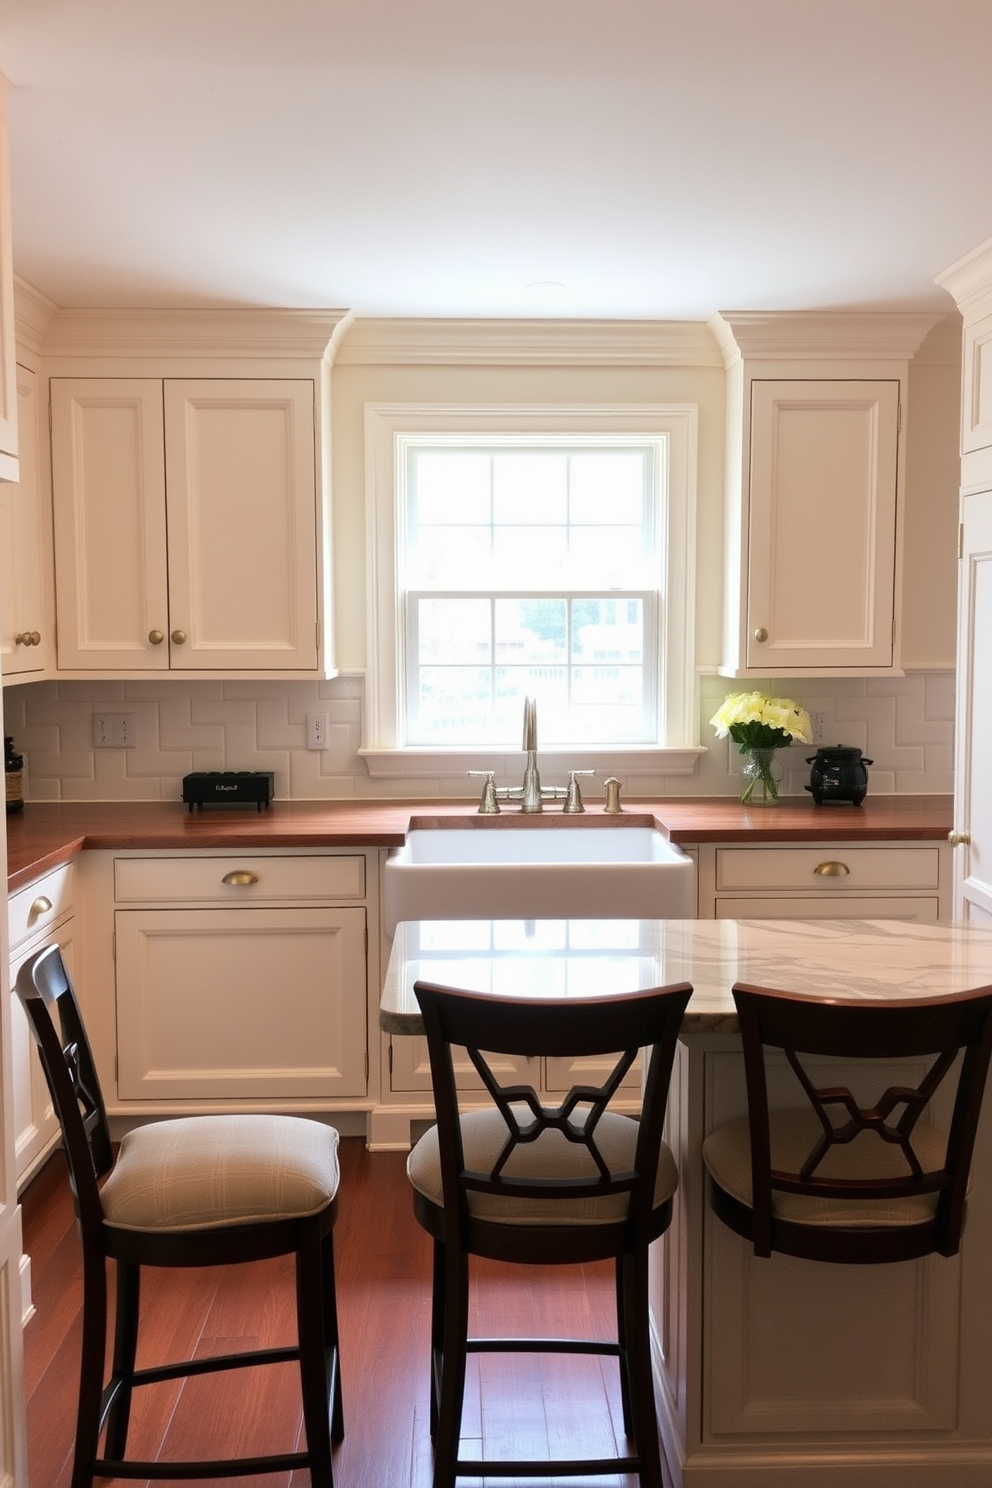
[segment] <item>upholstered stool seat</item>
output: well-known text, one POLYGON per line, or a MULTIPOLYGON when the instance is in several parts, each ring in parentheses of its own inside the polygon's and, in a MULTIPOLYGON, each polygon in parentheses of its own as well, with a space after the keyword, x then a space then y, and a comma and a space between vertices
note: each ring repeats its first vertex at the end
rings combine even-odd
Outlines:
MULTIPOLYGON (((470 1191, 466 1195, 470 1215, 497 1224, 528 1226, 576 1226, 623 1222, 629 1209, 629 1195, 615 1192, 601 1196, 542 1198, 538 1195, 518 1197, 470 1191)), ((539 1178, 553 1183, 562 1180, 594 1180, 598 1172, 587 1147, 567 1140, 561 1132, 549 1128, 531 1143, 516 1146, 502 1171, 506 1179, 539 1178)), ((465 1167, 490 1173, 507 1141, 507 1126, 497 1109, 466 1112, 460 1120, 465 1167)), ((605 1112, 596 1129, 596 1143, 611 1174, 633 1170, 639 1123, 627 1116, 605 1112)), ((443 1210, 443 1191, 437 1126, 424 1133, 408 1157, 407 1172, 412 1186, 430 1203, 443 1210)), ((669 1147, 662 1142, 654 1191, 655 1210, 671 1199, 679 1185, 676 1165, 669 1147)))
MULTIPOLYGON (((810 1225, 848 1227, 926 1225, 932 1223, 937 1207, 937 1192, 902 1195, 894 1198, 825 1197, 776 1191, 771 1196, 774 1217, 810 1225)), ((748 1208, 753 1204, 750 1123, 746 1115, 714 1131, 704 1142, 703 1159, 708 1172, 719 1188, 748 1208)), ((856 1141, 830 1149, 817 1171, 823 1180, 898 1179, 906 1176, 907 1166, 900 1149, 882 1144, 876 1134, 866 1131, 856 1141)), ((785 1108, 768 1112, 772 1169, 797 1172, 823 1132, 812 1110, 785 1108)), ((947 1146, 947 1133, 931 1126, 917 1125, 911 1144, 924 1171, 941 1166, 947 1146)))
POLYGON ((334 1199, 339 1185, 338 1131, 319 1122, 281 1115, 234 1114, 173 1119, 140 1127, 123 1136, 116 1164, 101 1191, 106 1226, 141 1231, 193 1231, 316 1215, 334 1199))

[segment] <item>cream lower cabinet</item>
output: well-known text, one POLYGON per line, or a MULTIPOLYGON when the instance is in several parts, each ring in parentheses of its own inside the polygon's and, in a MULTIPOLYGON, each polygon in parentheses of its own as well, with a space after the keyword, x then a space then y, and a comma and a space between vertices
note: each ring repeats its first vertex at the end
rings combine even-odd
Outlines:
POLYGON ((72 974, 74 961, 73 868, 71 864, 60 867, 9 897, 8 918, 10 941, 10 964, 15 1174, 19 1189, 24 1186, 59 1140, 59 1124, 52 1105, 37 1050, 19 999, 12 993, 17 973, 27 959, 45 946, 57 943, 72 974))
POLYGON ((99 673, 314 672, 318 665, 317 539, 314 382, 303 379, 121 379, 51 378, 52 445, 59 670, 99 673))
POLYGON ((192 1110, 218 1106, 292 1109, 295 1104, 318 1110, 367 1096, 366 860, 362 854, 274 857, 197 855, 170 859, 124 858, 115 862, 117 1111, 133 1109, 133 1102, 161 1111, 173 1103, 192 1110))
POLYGON ((700 846, 698 865, 699 913, 702 918, 894 918, 918 921, 934 921, 950 914, 950 861, 948 845, 939 842, 855 844, 840 842, 809 846, 700 846))

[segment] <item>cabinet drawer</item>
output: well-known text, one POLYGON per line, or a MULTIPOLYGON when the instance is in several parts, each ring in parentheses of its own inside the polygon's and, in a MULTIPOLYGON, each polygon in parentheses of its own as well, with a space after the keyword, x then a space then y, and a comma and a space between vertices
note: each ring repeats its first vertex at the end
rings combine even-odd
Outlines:
POLYGON ((10 896, 8 900, 8 920, 10 949, 13 954, 21 943, 45 931, 73 908, 74 866, 68 862, 10 896))
POLYGON ((851 847, 842 843, 801 849, 722 849, 717 852, 716 885, 719 891, 793 890, 829 894, 870 890, 936 890, 938 886, 939 862, 937 847, 851 847))
POLYGON ((768 919, 827 919, 835 917, 850 919, 897 919, 918 923, 933 923, 939 919, 939 901, 937 897, 925 896, 848 895, 841 897, 812 895, 788 897, 757 896, 750 897, 736 896, 715 900, 715 918, 747 920, 768 919))
POLYGON ((362 855, 262 857, 251 855, 226 855, 214 857, 198 853, 191 857, 117 859, 114 864, 116 901, 120 903, 151 902, 211 902, 226 905, 254 902, 297 902, 365 898, 365 859, 362 855))

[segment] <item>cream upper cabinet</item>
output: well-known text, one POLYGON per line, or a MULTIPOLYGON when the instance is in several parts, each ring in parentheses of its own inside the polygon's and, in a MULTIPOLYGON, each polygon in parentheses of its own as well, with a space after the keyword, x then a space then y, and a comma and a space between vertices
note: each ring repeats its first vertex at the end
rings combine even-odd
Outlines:
POLYGON ((910 358, 939 316, 726 314, 710 322, 725 358, 728 387, 728 447, 723 674, 742 677, 869 675, 898 671, 904 466, 901 427, 910 358))
POLYGON ((18 480, 18 437, 17 378, 15 352, 14 308, 6 107, 7 80, 0 74, 0 480, 18 480))
POLYGON ((750 458, 743 634, 738 644, 748 670, 794 673, 809 668, 860 666, 887 669, 893 665, 899 384, 893 381, 754 381, 751 385, 750 458))
POLYGON ((39 478, 37 396, 36 374, 29 368, 17 366, 19 440, 20 444, 19 481, 0 484, 0 663, 4 677, 28 678, 45 670, 54 658, 53 637, 51 531, 50 509, 39 478))
POLYGON ((318 666, 317 549, 314 383, 306 379, 122 379, 52 378, 52 442, 59 670, 121 673, 159 671, 280 673, 314 671, 318 666))

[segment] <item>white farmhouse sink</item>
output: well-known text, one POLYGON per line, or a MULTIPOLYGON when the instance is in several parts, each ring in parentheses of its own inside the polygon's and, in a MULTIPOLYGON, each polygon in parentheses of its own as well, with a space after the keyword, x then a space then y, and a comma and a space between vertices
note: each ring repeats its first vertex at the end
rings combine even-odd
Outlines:
POLYGON ((694 862, 659 832, 645 827, 515 827, 508 829, 414 829, 387 860, 384 872, 384 919, 390 938, 401 920, 505 918, 692 918, 695 914, 694 862))

